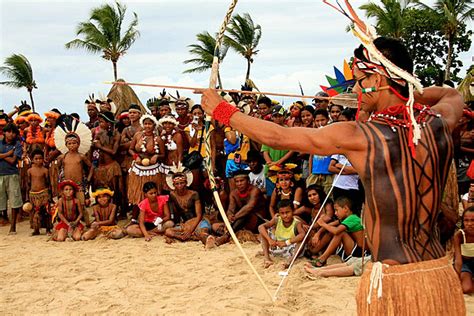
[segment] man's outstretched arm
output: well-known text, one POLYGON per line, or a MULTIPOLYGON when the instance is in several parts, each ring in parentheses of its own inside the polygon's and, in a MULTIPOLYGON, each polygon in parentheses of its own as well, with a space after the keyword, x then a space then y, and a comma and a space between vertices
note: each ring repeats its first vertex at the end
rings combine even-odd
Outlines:
MULTIPOLYGON (((339 123, 333 124, 320 129, 310 128, 286 128, 273 123, 251 117, 239 112, 237 112, 232 115, 230 122, 232 127, 247 135, 250 139, 269 146, 276 149, 286 149, 295 151, 320 155, 328 155, 336 153, 346 154, 349 151, 356 151, 363 150, 364 146, 364 140, 355 122, 339 123)), ((214 110, 222 100, 220 96, 212 89, 203 90, 203 94, 201 103, 206 113, 212 115, 214 110)))

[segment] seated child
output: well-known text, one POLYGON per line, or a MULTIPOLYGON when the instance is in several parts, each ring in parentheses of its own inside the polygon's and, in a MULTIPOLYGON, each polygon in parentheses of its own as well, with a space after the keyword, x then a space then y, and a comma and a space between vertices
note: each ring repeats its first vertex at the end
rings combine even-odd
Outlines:
POLYGON ((96 204, 94 204, 92 208, 94 213, 94 217, 95 221, 91 224, 91 228, 81 236, 84 241, 95 239, 101 233, 110 238, 115 239, 119 239, 125 236, 125 234, 121 228, 116 225, 116 212, 117 208, 115 204, 111 203, 114 192, 107 188, 100 188, 92 193, 92 197, 96 199, 96 204))
POLYGON ((360 217, 352 213, 352 201, 346 197, 340 196, 334 203, 336 215, 341 224, 327 223, 324 218, 320 218, 317 222, 321 227, 321 229, 327 230, 332 236, 330 243, 322 255, 312 261, 313 266, 318 267, 324 266, 329 256, 335 253, 341 253, 341 257, 344 262, 348 261, 351 257, 360 257, 364 256, 365 252, 363 249, 364 245, 364 229, 360 217))
POLYGON ((277 206, 278 208, 278 213, 270 221, 260 225, 259 228, 259 232, 261 236, 264 259, 264 267, 266 268, 273 264, 270 253, 275 256, 279 255, 288 259, 284 266, 286 270, 294 257, 303 253, 301 250, 299 254, 297 252, 305 235, 301 222, 293 216, 294 208, 292 200, 285 199, 280 201, 277 206))
POLYGON ((463 291, 465 294, 474 293, 474 287, 473 279, 474 271, 474 206, 471 206, 464 211, 462 217, 462 228, 454 235, 454 267, 460 278, 463 291))
POLYGON ((145 241, 150 241, 152 237, 164 232, 168 228, 172 227, 174 224, 171 220, 169 207, 167 203, 169 198, 167 195, 158 195, 158 189, 155 182, 146 182, 143 187, 143 191, 145 195, 145 199, 138 204, 140 210, 139 217, 139 223, 130 225, 126 229, 128 235, 135 238, 145 237, 145 241))
POLYGON ((49 234, 51 233, 52 224, 51 217, 49 213, 49 199, 50 199, 48 187, 49 187, 49 174, 48 169, 44 167, 44 153, 39 149, 34 149, 31 155, 32 165, 27 172, 27 180, 29 195, 29 200, 33 207, 30 218, 30 223, 33 230, 32 235, 40 235, 40 228, 46 228, 46 233, 49 234))
POLYGON ((82 205, 76 197, 76 193, 80 190, 78 186, 73 180, 66 180, 58 184, 58 188, 61 193, 61 196, 57 203, 57 213, 61 221, 55 226, 55 233, 52 239, 56 241, 64 241, 69 236, 76 241, 80 240, 84 226, 80 221, 83 215, 83 210, 82 205))

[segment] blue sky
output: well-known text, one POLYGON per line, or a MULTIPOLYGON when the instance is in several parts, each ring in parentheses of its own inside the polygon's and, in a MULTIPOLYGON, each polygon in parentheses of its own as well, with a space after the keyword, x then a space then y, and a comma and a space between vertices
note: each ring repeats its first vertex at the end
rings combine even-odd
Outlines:
MULTIPOLYGON (((77 112, 85 118, 84 101, 90 93, 108 94, 110 86, 102 83, 113 79, 112 63, 80 49, 65 50, 64 44, 75 38, 75 30, 78 23, 87 20, 91 9, 105 3, 105 1, 0 0, 0 62, 13 53, 21 53, 30 60, 38 87, 34 92, 35 105, 40 113, 54 107, 66 112, 77 112)), ((298 80, 302 84, 305 94, 313 94, 319 90, 319 84, 326 84, 325 74, 333 76, 333 65, 342 69, 343 60, 350 58, 353 50, 358 44, 351 34, 345 32, 347 19, 318 0, 285 1, 281 0, 240 0, 234 13, 250 13, 254 21, 262 26, 262 36, 251 72, 251 77, 259 88, 264 91, 299 93, 298 80)), ((140 37, 118 64, 119 77, 131 82, 194 86, 204 87, 208 85, 209 73, 195 74, 182 74, 189 67, 182 62, 191 57, 186 46, 195 43, 195 35, 201 31, 217 32, 230 1, 226 0, 199 1, 179 0, 151 0, 147 1, 122 1, 128 8, 128 18, 134 12, 138 13, 140 37)), ((224 88, 239 88, 245 78, 246 60, 230 51, 220 67, 224 88)), ((21 100, 30 100, 25 89, 18 90, 0 86, 0 107, 9 110, 21 100)), ((149 97, 158 95, 160 89, 133 87, 144 104, 149 97)), ((464 65, 469 65, 472 57, 468 54, 462 54, 464 65)), ((281 102, 291 103, 291 99, 276 98, 281 102)), ((366 1, 353 1, 354 6, 359 6, 366 1)), ((192 96, 188 91, 181 94, 192 96)), ((199 97, 192 97, 199 103, 199 97)))

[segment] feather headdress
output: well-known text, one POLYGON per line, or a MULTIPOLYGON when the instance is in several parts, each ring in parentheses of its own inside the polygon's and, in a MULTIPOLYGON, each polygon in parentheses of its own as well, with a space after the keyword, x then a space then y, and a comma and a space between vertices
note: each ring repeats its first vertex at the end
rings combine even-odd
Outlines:
POLYGON ((57 127, 54 132, 54 136, 55 144, 58 150, 63 154, 69 151, 66 145, 66 139, 72 137, 78 139, 79 145, 78 152, 83 155, 87 153, 90 149, 92 142, 92 134, 90 129, 83 123, 79 121, 73 117, 69 115, 62 115, 59 120, 60 121, 57 127))
POLYGON ((191 171, 187 169, 179 162, 177 166, 173 161, 173 165, 170 169, 170 171, 166 176, 166 182, 169 187, 173 190, 175 190, 173 179, 175 179, 181 177, 186 180, 187 185, 188 187, 192 184, 193 180, 193 175, 191 171))
POLYGON ((159 124, 158 121, 153 115, 145 114, 146 115, 142 115, 140 119, 140 126, 143 128, 144 121, 147 119, 151 120, 155 125, 156 128, 159 124))
POLYGON ((100 109, 100 105, 105 104, 109 104, 111 108, 110 111, 111 112, 114 114, 116 113, 117 109, 117 108, 115 104, 112 99, 109 98, 104 96, 102 93, 99 93, 99 98, 94 101, 98 104, 99 104, 99 111, 100 109))
POLYGON ((353 64, 363 72, 372 73, 378 73, 392 80, 402 86, 408 86, 409 96, 406 102, 406 110, 409 116, 410 120, 408 124, 413 144, 416 145, 421 137, 421 132, 420 127, 414 116, 414 91, 417 90, 421 95, 423 92, 423 87, 420 81, 412 74, 394 64, 379 51, 373 42, 377 37, 375 29, 360 19, 348 0, 343 0, 349 12, 346 12, 340 3, 336 0, 337 6, 333 5, 326 0, 322 1, 344 15, 351 20, 353 33, 361 42, 364 48, 364 56, 367 61, 363 61, 356 58, 353 64))
POLYGON ((91 106, 91 108, 95 108, 97 111, 99 110, 96 103, 96 100, 93 93, 89 95, 88 99, 85 100, 86 110, 87 111, 91 106))
POLYGON ((174 96, 170 94, 171 99, 170 101, 170 105, 173 111, 177 108, 180 107, 185 107, 188 109, 192 108, 193 104, 194 106, 194 102, 191 98, 183 96, 180 96, 179 91, 176 91, 176 96, 174 96))

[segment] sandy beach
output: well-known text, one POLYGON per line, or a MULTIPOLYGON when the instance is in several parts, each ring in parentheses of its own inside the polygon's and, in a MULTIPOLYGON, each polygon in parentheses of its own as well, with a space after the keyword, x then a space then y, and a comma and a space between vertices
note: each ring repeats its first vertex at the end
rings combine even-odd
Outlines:
MULTIPOLYGON (((107 240, 102 238, 87 242, 51 242, 46 235, 31 237, 28 222, 24 221, 17 227, 18 235, 7 236, 8 227, 0 227, 0 309, 2 314, 112 314, 199 314, 216 315, 225 313, 232 315, 250 314, 273 315, 297 314, 302 315, 355 315, 356 309, 354 295, 358 282, 358 277, 320 279, 313 281, 306 278, 302 268, 304 260, 297 261, 276 303, 272 303, 267 295, 234 245, 229 244, 207 252, 199 242, 165 244, 163 237, 155 237, 149 244, 142 239, 125 238, 121 240, 107 240)), ((265 270, 262 266, 262 257, 255 257, 261 246, 247 242, 243 247, 273 294, 279 283, 280 261, 276 261, 273 266, 265 270)), ((465 296, 469 315, 474 313, 474 296, 465 296)))

